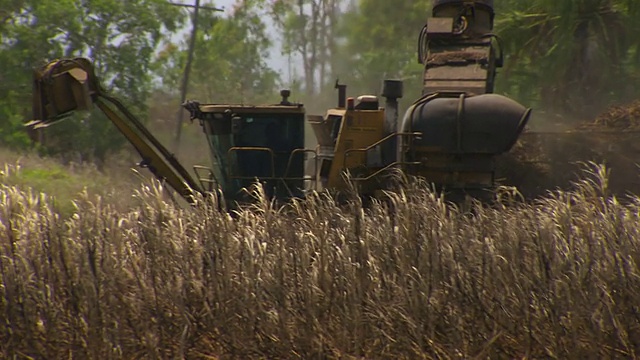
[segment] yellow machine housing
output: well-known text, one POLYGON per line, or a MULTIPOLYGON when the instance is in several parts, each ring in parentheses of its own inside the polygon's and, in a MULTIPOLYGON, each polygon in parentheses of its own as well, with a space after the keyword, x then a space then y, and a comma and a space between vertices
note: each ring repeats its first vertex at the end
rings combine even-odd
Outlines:
POLYGON ((318 189, 345 190, 349 185, 348 180, 353 182, 359 186, 359 190, 364 193, 371 193, 381 188, 381 175, 386 170, 393 167, 407 165, 403 160, 403 155, 398 152, 398 137, 416 137, 419 133, 408 133, 388 132, 387 116, 390 110, 380 107, 378 97, 369 95, 360 96, 357 100, 352 99, 344 100, 346 87, 340 85, 342 90, 337 108, 329 109, 324 116, 309 116, 308 119, 314 131, 318 144, 316 151, 318 168, 310 167, 318 179, 318 189))
POLYGON ((341 189, 345 187, 345 171, 355 175, 359 170, 367 167, 366 153, 359 150, 365 149, 379 141, 384 135, 384 110, 377 108, 377 101, 376 108, 367 110, 353 109, 330 109, 324 118, 312 117, 309 120, 316 134, 318 141, 318 159, 319 167, 317 175, 322 188, 341 189))

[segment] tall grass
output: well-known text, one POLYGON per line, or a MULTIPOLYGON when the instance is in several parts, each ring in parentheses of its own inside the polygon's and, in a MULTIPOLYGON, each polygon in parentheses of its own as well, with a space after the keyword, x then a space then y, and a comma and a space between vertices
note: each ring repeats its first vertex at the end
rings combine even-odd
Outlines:
POLYGON ((93 195, 101 195, 105 200, 118 205, 118 210, 127 210, 132 203, 131 196, 135 189, 152 177, 146 170, 138 172, 131 169, 135 162, 121 159, 127 159, 127 154, 123 151, 120 157, 111 159, 100 170, 92 163, 75 163, 71 162, 63 165, 59 159, 39 156, 33 152, 19 153, 0 147, 0 184, 46 193, 50 197, 49 201, 57 210, 66 216, 70 215, 74 209, 71 200, 76 197, 78 193, 85 191, 93 195))
POLYGON ((324 193, 282 207, 266 201, 260 189, 253 189, 258 203, 230 214, 220 211, 215 197, 201 198, 194 208, 181 208, 166 201, 158 185, 143 187, 136 196, 142 201, 128 212, 116 211, 111 204, 87 195, 76 199, 74 215, 64 220, 51 207, 46 196, 7 186, 0 187, 0 312, 5 323, 0 329, 0 354, 5 358, 87 359, 250 358, 589 358, 636 357, 640 347, 640 241, 640 198, 623 203, 607 195, 605 176, 584 179, 572 192, 555 192, 532 204, 521 204, 508 195, 492 207, 470 202, 464 210, 448 204, 416 179, 386 194, 386 199, 365 208, 356 197, 345 206, 324 193))

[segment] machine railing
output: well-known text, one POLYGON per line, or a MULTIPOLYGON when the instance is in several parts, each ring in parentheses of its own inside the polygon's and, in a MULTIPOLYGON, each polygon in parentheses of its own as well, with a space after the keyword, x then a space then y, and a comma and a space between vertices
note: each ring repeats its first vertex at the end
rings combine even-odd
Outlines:
MULTIPOLYGON (((269 155, 270 165, 269 163, 270 174, 267 176, 259 176, 262 179, 269 180, 276 179, 275 172, 275 154, 272 148, 264 147, 232 147, 228 150, 227 155, 229 159, 235 154, 241 152, 264 152, 269 155)), ((234 173, 234 169, 233 162, 227 161, 227 171, 230 179, 243 180, 253 180, 258 176, 254 175, 241 175, 234 173)))
POLYGON ((419 165, 421 162, 405 161, 405 153, 411 149, 414 149, 413 140, 422 136, 422 132, 399 132, 393 133, 383 138, 367 147, 347 150, 344 154, 344 163, 347 164, 347 158, 358 153, 364 153, 365 158, 362 164, 366 170, 370 170, 369 174, 354 176, 350 177, 350 180, 358 182, 366 181, 370 180, 395 167, 400 167, 410 165, 419 165), (383 164, 382 157, 383 145, 391 144, 391 140, 401 140, 406 138, 406 141, 402 141, 400 147, 393 148, 393 152, 399 152, 391 157, 395 160, 383 164), (368 154, 372 151, 376 151, 376 149, 380 149, 380 159, 378 166, 370 166, 368 154))
POLYGON ((194 165, 193 168, 199 182, 201 186, 205 191, 210 192, 214 191, 217 186, 219 182, 214 173, 212 169, 208 167, 199 165, 194 165), (202 174, 205 172, 207 173, 206 175, 202 174))
MULTIPOLYGON (((313 149, 298 148, 291 151, 285 168, 281 175, 276 174, 275 160, 276 154, 271 148, 265 147, 249 147, 242 146, 238 147, 231 147, 226 154, 230 158, 239 152, 263 152, 268 154, 270 174, 266 176, 250 175, 242 175, 233 171, 233 166, 231 161, 228 162, 227 171, 229 179, 238 180, 269 180, 276 181, 284 187, 290 195, 294 196, 294 191, 290 187, 290 182, 295 181, 310 182, 312 188, 317 189, 317 180, 316 171, 318 167, 318 158, 317 151, 313 149), (294 168, 294 162, 295 156, 313 154, 310 158, 312 158, 315 164, 314 171, 314 175, 305 175, 303 171, 303 176, 290 175, 294 168)), ((306 162, 309 158, 304 158, 302 162, 306 162)))

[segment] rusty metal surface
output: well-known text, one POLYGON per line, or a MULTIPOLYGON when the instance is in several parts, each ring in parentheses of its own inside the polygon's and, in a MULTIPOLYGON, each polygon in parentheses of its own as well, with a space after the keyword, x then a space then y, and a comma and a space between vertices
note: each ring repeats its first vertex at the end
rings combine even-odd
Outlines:
POLYGON ((488 52, 484 49, 480 49, 480 51, 473 51, 473 49, 465 50, 451 51, 435 53, 430 53, 427 62, 427 66, 432 67, 437 66, 441 66, 449 64, 464 65, 476 63, 479 64, 484 65, 488 64, 489 56, 488 52))

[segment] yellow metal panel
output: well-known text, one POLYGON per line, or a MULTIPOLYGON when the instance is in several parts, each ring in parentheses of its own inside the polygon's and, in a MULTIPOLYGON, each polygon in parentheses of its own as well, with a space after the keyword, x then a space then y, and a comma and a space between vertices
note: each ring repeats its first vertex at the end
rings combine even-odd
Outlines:
POLYGON ((342 175, 345 170, 365 165, 365 153, 356 153, 351 155, 345 159, 345 151, 352 149, 359 149, 368 147, 384 137, 384 110, 351 110, 345 112, 342 121, 335 148, 335 154, 329 176, 328 186, 337 189, 344 188, 345 184, 342 175))

